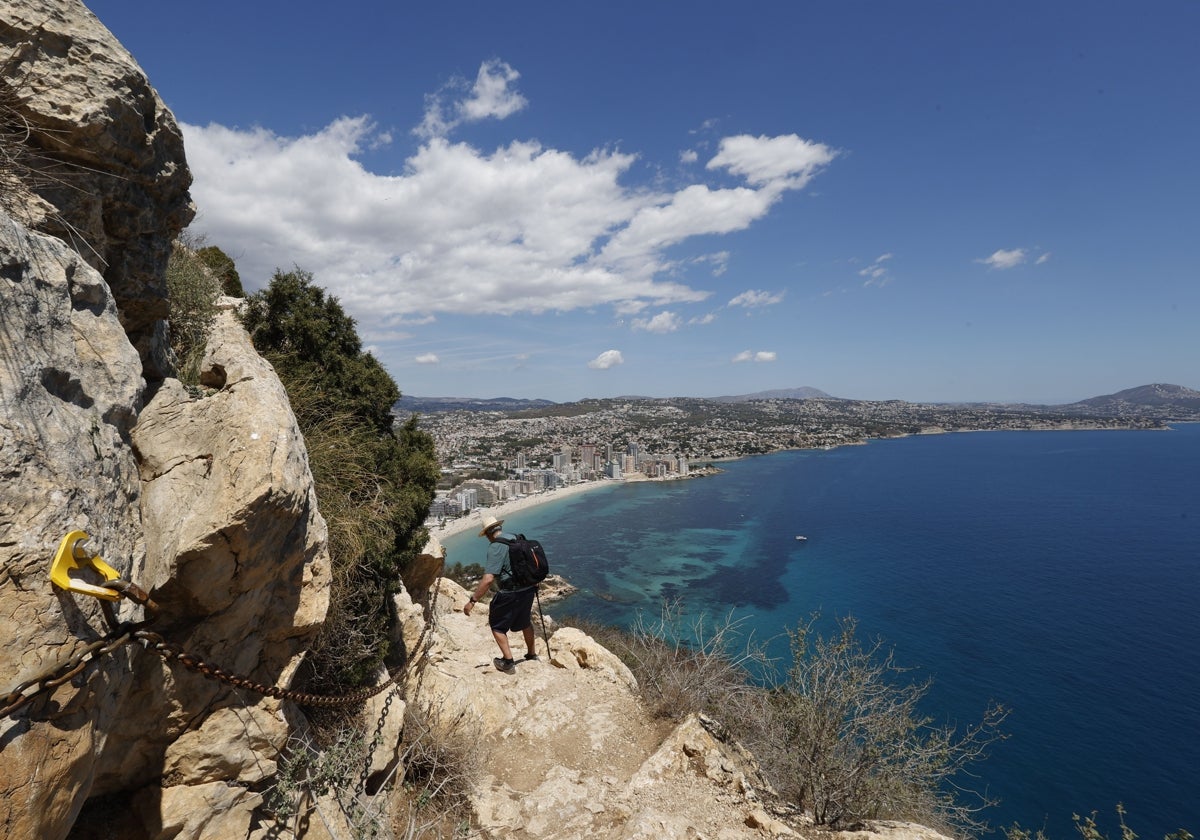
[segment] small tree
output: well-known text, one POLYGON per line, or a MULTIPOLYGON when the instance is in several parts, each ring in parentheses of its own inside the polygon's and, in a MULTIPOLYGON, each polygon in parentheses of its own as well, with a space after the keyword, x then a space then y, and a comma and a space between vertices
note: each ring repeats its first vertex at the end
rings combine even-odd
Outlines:
POLYGON ((439 474, 432 438, 417 428, 415 417, 395 428, 391 409, 401 392, 373 355, 363 352, 354 320, 345 313, 337 299, 316 286, 310 273, 298 270, 276 273, 267 288, 249 297, 244 320, 257 349, 273 364, 288 392, 307 446, 321 509, 329 525, 334 582, 329 615, 314 649, 313 666, 318 684, 358 683, 370 675, 387 653, 388 596, 400 590, 400 573, 423 547, 427 534, 422 524, 431 504, 439 474))
POLYGON ((790 633, 793 661, 786 682, 772 692, 766 722, 748 746, 763 760, 765 771, 783 795, 812 813, 817 824, 839 827, 866 818, 907 819, 949 829, 975 830, 984 827, 975 814, 993 802, 976 793, 976 801, 964 803, 955 796, 969 790, 949 784, 972 763, 983 758, 988 745, 1003 737, 998 729, 1008 712, 998 705, 987 709, 982 723, 958 734, 953 726, 937 726, 917 708, 930 683, 904 684, 896 678, 903 672, 878 640, 864 648, 856 638, 853 618, 840 620, 838 632, 826 638, 812 633, 815 618, 790 633))

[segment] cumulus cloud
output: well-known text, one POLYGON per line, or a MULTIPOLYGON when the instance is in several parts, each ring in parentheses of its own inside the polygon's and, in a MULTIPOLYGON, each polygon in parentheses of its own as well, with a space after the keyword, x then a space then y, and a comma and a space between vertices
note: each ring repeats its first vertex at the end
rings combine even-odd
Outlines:
POLYGON ((425 365, 432 364, 438 364, 440 361, 439 357, 433 353, 426 353, 415 357, 415 363, 425 365))
POLYGON ((734 363, 751 362, 772 362, 776 360, 777 356, 776 352, 772 351, 756 351, 745 350, 734 356, 731 361, 734 363))
POLYGON ((693 164, 697 162, 699 157, 698 153, 694 150, 685 150, 680 153, 680 162, 684 164, 693 164))
MULTIPOLYGON (((747 181, 740 187, 692 183, 674 191, 624 182, 638 156, 603 148, 581 157, 527 140, 514 140, 489 152, 446 137, 444 129, 458 121, 508 115, 526 104, 515 91, 516 71, 502 62, 488 62, 460 101, 429 108, 441 120, 395 174, 375 174, 359 163, 364 152, 387 140, 368 117, 343 117, 313 134, 283 137, 267 129, 183 125, 201 233, 236 257, 247 289, 262 288, 276 267, 302 266, 341 301, 369 339, 442 315, 564 312, 606 305, 628 314, 706 300, 712 293, 684 282, 668 250, 686 240, 743 230, 766 215, 785 190, 799 188, 833 153, 792 135, 781 138, 728 138, 708 169, 724 168, 747 181)), ((719 276, 730 258, 725 251, 704 258, 719 276)))
POLYGON ((1027 251, 1023 247, 1009 250, 998 250, 988 257, 976 259, 975 262, 984 264, 993 269, 1002 270, 1010 269, 1025 262, 1027 258, 1027 251))
POLYGON ((656 333, 667 333, 677 331, 682 323, 682 319, 675 313, 668 311, 664 311, 649 319, 635 319, 632 324, 632 329, 656 333))
POLYGON ((618 365, 623 364, 623 357, 619 350, 606 350, 594 359, 587 363, 587 367, 598 370, 605 370, 618 365))
POLYGON ((810 179, 834 159, 837 153, 825 145, 806 140, 794 134, 772 137, 742 135, 721 139, 718 154, 707 163, 707 169, 727 168, 732 173, 743 177, 753 186, 797 189, 805 186, 810 179))
POLYGON ((775 294, 759 290, 748 290, 731 299, 728 303, 729 306, 739 306, 749 308, 755 308, 779 304, 784 298, 784 293, 775 294))
POLYGON ((462 123, 479 121, 489 118, 503 119, 523 109, 529 103, 513 86, 521 75, 509 65, 496 59, 481 64, 473 85, 461 79, 452 80, 440 90, 426 97, 426 109, 423 121, 414 131, 418 136, 429 138, 445 135, 462 123), (447 103, 447 99, 464 90, 466 95, 447 103))
POLYGON ((717 316, 713 313, 708 313, 702 316, 698 316, 693 318, 688 321, 689 325, 706 325, 714 322, 717 316))

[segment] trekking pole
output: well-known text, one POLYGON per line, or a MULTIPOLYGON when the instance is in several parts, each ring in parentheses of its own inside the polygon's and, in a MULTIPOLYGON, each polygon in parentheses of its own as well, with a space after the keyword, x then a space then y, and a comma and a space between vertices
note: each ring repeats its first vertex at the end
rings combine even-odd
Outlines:
POLYGON ((543 630, 543 635, 546 643, 547 651, 547 657, 552 659, 552 652, 550 646, 544 615, 540 601, 540 587, 535 586, 535 597, 537 601, 539 614, 543 630))

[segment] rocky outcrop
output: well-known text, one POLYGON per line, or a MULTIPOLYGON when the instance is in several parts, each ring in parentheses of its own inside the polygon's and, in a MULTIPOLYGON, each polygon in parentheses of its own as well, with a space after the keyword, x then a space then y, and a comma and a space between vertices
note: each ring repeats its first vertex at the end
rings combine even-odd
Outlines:
POLYGON ((28 127, 28 160, 34 175, 26 180, 36 195, 15 208, 16 216, 29 228, 54 235, 72 244, 83 260, 101 272, 116 301, 120 320, 153 380, 167 374, 163 323, 167 313, 164 273, 172 240, 194 215, 188 191, 192 179, 185 163, 182 138, 174 119, 135 61, 98 20, 78 0, 0 0, 0 88, 22 128, 28 127))
MULTIPOLYGON (((127 442, 142 402, 140 363, 119 322, 115 304, 102 278, 63 242, 24 230, 7 216, 0 219, 0 409, 0 570, 0 676, 14 686, 43 673, 47 667, 76 654, 106 629, 97 600, 52 590, 48 577, 50 560, 59 541, 72 529, 90 533, 112 565, 127 576, 145 554, 139 511, 140 487, 137 465, 127 442)), ((40 709, 39 720, 0 719, 0 833, 13 837, 63 837, 87 798, 121 696, 132 686, 131 649, 121 649, 52 694, 40 709)))
MULTIPOLYGON (((1 95, 7 115, 30 128, 25 159, 54 169, 55 180, 30 175, 28 192, 6 190, 0 220, 0 599, 0 692, 21 708, 0 720, 0 835, 17 838, 60 838, 87 830, 89 802, 119 813, 119 837, 243 837, 261 817, 257 787, 273 774, 279 752, 300 723, 294 706, 197 675, 136 641, 100 647, 98 640, 118 639, 96 598, 51 586, 49 564, 63 535, 79 529, 120 576, 145 588, 160 608, 152 630, 178 649, 260 684, 287 686, 327 607, 329 581, 325 528, 316 506, 305 450, 283 388, 227 308, 219 317, 203 363, 205 389, 190 391, 164 374, 165 264, 171 241, 191 216, 181 135, 135 62, 80 3, 66 0, 0 0, 0 49, 6 50, 1 95), (79 662, 79 671, 55 686, 47 676, 62 662, 79 662)), ((140 620, 143 609, 127 600, 117 603, 113 621, 140 620)))
POLYGON ((477 729, 471 737, 483 745, 482 770, 473 800, 476 821, 483 837, 649 839, 710 837, 731 840, 791 835, 792 829, 770 814, 759 793, 766 790, 751 756, 729 740, 712 721, 693 716, 668 729, 650 718, 636 693, 636 681, 619 659, 576 628, 560 628, 547 640, 538 626, 536 661, 518 660, 516 675, 502 674, 491 665, 497 651, 486 623, 486 609, 462 615, 468 593, 455 583, 440 581, 419 692, 408 699, 433 719, 466 720, 477 729))
MULTIPOLYGON (((261 683, 286 685, 327 607, 329 575, 324 526, 316 507, 305 451, 282 387, 229 310, 220 315, 203 365, 212 389, 197 397, 168 379, 146 403, 141 364, 117 317, 117 307, 102 278, 62 241, 23 230, 9 218, 0 219, 0 343, 0 469, 6 478, 0 500, 0 605, 0 673, 15 686, 35 678, 109 631, 96 599, 52 588, 47 573, 57 542, 70 530, 85 530, 108 563, 150 592, 161 610, 153 629, 187 652, 261 683)), ((199 801, 221 814, 181 837, 225 837, 230 826, 248 824, 260 798, 248 788, 268 777, 293 725, 286 704, 202 678, 132 643, 96 658, 74 680, 34 698, 20 715, 1 720, 0 823, 9 837, 65 838, 89 798, 127 797, 130 813, 148 815, 147 837, 170 836, 171 814, 194 822, 199 801)), ((141 618, 141 610, 126 601, 119 610, 121 619, 141 618)))

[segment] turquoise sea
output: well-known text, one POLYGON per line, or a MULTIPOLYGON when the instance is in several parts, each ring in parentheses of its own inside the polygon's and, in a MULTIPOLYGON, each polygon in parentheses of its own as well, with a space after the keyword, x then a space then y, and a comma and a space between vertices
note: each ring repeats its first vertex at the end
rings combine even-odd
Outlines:
MULTIPOLYGON (((1045 827, 1053 840, 1075 837, 1070 815, 1097 810, 1110 836, 1119 836, 1112 809, 1123 801, 1130 826, 1145 840, 1181 827, 1200 832, 1200 424, 1181 424, 1168 431, 991 432, 903 438, 826 451, 794 451, 722 463, 723 474, 691 480, 616 485, 523 511, 506 526, 542 540, 553 568, 581 588, 581 593, 553 609, 626 625, 641 611, 656 616, 663 598, 681 598, 688 612, 741 616, 759 639, 775 638, 818 609, 826 617, 853 615, 862 638, 882 637, 917 678, 934 678, 924 711, 941 720, 974 723, 992 699, 1013 709, 1004 729, 1010 734, 977 769, 980 783, 1003 802, 987 814, 993 826, 1045 827)), ((472 533, 446 539, 450 562, 480 562, 484 543, 472 533)))

